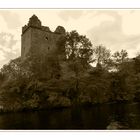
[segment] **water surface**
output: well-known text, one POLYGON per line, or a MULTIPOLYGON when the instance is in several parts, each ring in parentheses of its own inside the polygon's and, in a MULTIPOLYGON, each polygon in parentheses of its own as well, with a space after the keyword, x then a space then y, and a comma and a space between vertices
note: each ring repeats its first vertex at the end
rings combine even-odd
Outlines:
POLYGON ((26 130, 24 129, 33 130, 37 129, 42 130, 55 130, 53 129, 60 130, 71 130, 73 129, 80 130, 84 129, 89 130, 103 130, 111 127, 112 129, 112 122, 118 123, 122 126, 121 129, 140 129, 140 104, 136 103, 130 104, 122 103, 124 104, 109 104, 97 105, 90 107, 77 107, 61 109, 45 110, 40 111, 24 112, 12 113, 0 114, 0 129, 15 129, 26 130))

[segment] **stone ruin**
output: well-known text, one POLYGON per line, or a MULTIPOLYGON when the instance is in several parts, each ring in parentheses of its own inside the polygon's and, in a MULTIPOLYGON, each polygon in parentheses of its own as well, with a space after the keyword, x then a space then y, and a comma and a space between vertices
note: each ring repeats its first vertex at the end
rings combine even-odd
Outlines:
POLYGON ((64 27, 60 26, 59 25, 53 33, 48 26, 44 26, 43 27, 41 22, 36 15, 33 15, 29 20, 28 24, 22 27, 21 44, 21 56, 22 60, 26 59, 26 58, 31 52, 36 55, 41 56, 42 56, 42 58, 46 56, 53 55, 55 56, 58 55, 62 57, 65 57, 65 49, 64 45, 60 46, 57 45, 58 41, 64 37, 65 35, 65 31, 64 27))

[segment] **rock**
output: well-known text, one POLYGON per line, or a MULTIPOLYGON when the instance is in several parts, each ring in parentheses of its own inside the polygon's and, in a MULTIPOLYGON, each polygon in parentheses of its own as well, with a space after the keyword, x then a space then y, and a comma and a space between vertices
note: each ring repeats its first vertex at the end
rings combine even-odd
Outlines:
POLYGON ((128 129, 128 125, 125 124, 125 125, 120 122, 116 121, 114 121, 110 123, 107 127, 108 130, 113 130, 124 129, 128 129))

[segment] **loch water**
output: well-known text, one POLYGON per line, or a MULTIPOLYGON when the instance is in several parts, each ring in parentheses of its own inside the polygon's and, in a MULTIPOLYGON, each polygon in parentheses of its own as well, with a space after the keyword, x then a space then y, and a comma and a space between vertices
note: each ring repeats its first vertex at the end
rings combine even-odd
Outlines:
POLYGON ((140 129, 140 103, 114 103, 112 104, 107 104, 97 105, 85 107, 78 107, 58 109, 47 110, 33 111, 29 111, 13 113, 1 113, 0 116, 0 129, 3 130, 56 130, 97 130, 118 129, 128 129, 133 130, 140 129))

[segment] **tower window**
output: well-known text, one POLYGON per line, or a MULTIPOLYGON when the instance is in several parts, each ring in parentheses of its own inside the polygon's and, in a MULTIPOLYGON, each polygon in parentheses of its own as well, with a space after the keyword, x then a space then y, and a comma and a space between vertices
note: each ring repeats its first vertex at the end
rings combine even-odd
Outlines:
POLYGON ((46 35, 45 39, 48 40, 48 37, 46 35))

